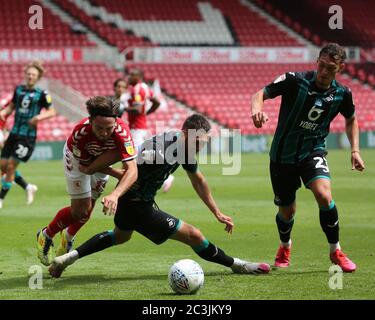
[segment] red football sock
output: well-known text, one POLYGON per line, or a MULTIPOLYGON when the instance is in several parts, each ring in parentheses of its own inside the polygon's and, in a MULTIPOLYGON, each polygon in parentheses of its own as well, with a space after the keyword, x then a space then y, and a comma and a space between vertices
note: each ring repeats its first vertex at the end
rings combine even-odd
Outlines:
POLYGON ((71 236, 75 236, 76 234, 81 228, 89 219, 91 215, 92 211, 93 210, 90 210, 87 215, 87 216, 82 219, 71 224, 69 226, 67 229, 67 231, 71 236))
POLYGON ((71 207, 65 207, 58 212, 55 217, 46 229, 46 233, 50 238, 54 237, 56 233, 60 232, 68 226, 75 222, 75 221, 71 214, 71 207))

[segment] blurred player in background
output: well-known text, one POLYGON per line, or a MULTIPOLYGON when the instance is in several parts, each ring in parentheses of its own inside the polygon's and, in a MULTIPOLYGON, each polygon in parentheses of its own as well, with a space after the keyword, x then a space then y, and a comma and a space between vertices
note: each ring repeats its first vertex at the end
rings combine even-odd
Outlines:
MULTIPOLYGON (((132 68, 129 73, 128 83, 129 87, 128 92, 124 94, 121 99, 126 111, 128 112, 128 120, 134 142, 136 146, 141 145, 149 136, 147 120, 147 115, 148 115, 154 112, 159 108, 160 104, 159 100, 154 95, 154 93, 148 85, 143 82, 143 73, 140 69, 132 68)), ((164 192, 168 192, 172 185, 174 178, 171 174, 165 181, 162 188, 164 192)))
POLYGON ((122 116, 125 111, 125 107, 123 103, 121 102, 121 98, 127 91, 128 86, 126 80, 122 78, 119 78, 115 80, 113 84, 114 94, 112 97, 115 101, 119 103, 119 108, 118 117, 121 118, 122 118, 122 116))
POLYGON ((16 87, 11 101, 7 107, 0 111, 0 120, 5 121, 15 110, 15 118, 13 127, 4 145, 1 155, 1 169, 6 175, 2 182, 2 188, 0 192, 0 208, 2 208, 4 198, 12 186, 13 180, 26 190, 27 198, 27 204, 31 204, 34 199, 34 195, 37 190, 36 185, 28 184, 16 170, 20 162, 26 163, 31 156, 35 147, 37 132, 37 126, 39 122, 50 118, 56 115, 56 111, 52 106, 52 101, 48 92, 36 87, 37 82, 42 78, 45 70, 40 62, 34 61, 25 66, 25 83, 16 87), (42 109, 47 110, 41 114, 42 109))
POLYGON ((118 116, 119 104, 110 97, 97 96, 89 99, 86 103, 89 117, 82 120, 75 126, 64 147, 63 155, 67 189, 71 199, 71 205, 61 209, 47 227, 37 233, 37 251, 39 260, 45 265, 50 265, 53 255, 51 248, 54 236, 61 231, 61 241, 55 255, 61 255, 67 253, 72 249, 74 236, 88 220, 97 200, 103 192, 108 179, 108 174, 112 174, 112 168, 108 168, 106 171, 88 175, 80 171, 80 165, 88 165, 104 152, 108 150, 114 150, 122 162, 125 173, 116 188, 108 195, 102 199, 105 207, 117 206, 117 200, 137 179, 136 153, 128 126, 118 116))
MULTIPOLYGON (((9 116, 6 116, 5 120, 0 118, 0 149, 2 150, 4 146, 4 144, 9 134, 7 126, 7 120, 9 116)), ((0 103, 0 112, 4 109, 11 103, 12 99, 12 95, 10 94, 7 95, 1 98, 0 103)))
POLYGON ((133 69, 129 71, 128 84, 128 91, 124 93, 121 99, 125 109, 128 114, 128 121, 134 142, 136 146, 141 145, 149 136, 147 121, 147 115, 148 115, 156 111, 160 104, 158 100, 154 96, 153 92, 147 84, 143 82, 143 74, 141 70, 137 69, 133 69))
MULTIPOLYGON (((265 263, 253 263, 229 256, 221 249, 206 239, 199 229, 159 209, 154 199, 164 180, 181 165, 186 172, 196 193, 205 204, 219 222, 225 225, 225 231, 231 234, 234 226, 231 217, 224 215, 216 204, 204 175, 198 170, 198 166, 195 156, 207 143, 211 126, 207 119, 201 115, 195 114, 186 119, 181 130, 166 132, 145 141, 139 150, 138 163, 138 178, 136 182, 119 200, 117 208, 108 208, 109 212, 115 215, 114 221, 115 225, 114 229, 97 234, 77 248, 69 253, 54 259, 49 271, 52 276, 58 278, 66 267, 78 259, 113 246, 128 242, 135 230, 153 242, 159 245, 170 239, 181 242, 189 246, 203 259, 231 268, 234 273, 251 274, 269 273, 270 267, 265 263)), ((88 174, 104 168, 113 162, 104 163, 111 156, 106 153, 86 169, 88 174)))
POLYGON ((341 267, 344 272, 351 272, 356 270, 356 266, 342 251, 339 242, 339 228, 338 211, 331 193, 330 175, 326 157, 327 153, 325 139, 329 133, 329 125, 340 112, 345 118, 346 131, 351 147, 351 159, 352 169, 363 171, 365 167, 359 151, 359 128, 355 113, 351 90, 335 80, 337 73, 343 70, 346 57, 345 50, 337 44, 331 43, 321 49, 317 62, 317 70, 305 72, 289 72, 280 76, 273 82, 255 94, 252 99, 252 118, 255 126, 260 129, 268 120, 268 116, 262 111, 264 100, 282 96, 279 118, 270 153, 270 171, 272 184, 275 196, 274 201, 279 208, 276 218, 281 243, 275 259, 275 267, 288 267, 290 262, 291 246, 291 233, 294 222, 294 216, 296 212, 296 191, 300 188, 302 180, 306 188, 310 189, 314 195, 319 208, 320 224, 327 238, 330 248, 330 260, 341 267))

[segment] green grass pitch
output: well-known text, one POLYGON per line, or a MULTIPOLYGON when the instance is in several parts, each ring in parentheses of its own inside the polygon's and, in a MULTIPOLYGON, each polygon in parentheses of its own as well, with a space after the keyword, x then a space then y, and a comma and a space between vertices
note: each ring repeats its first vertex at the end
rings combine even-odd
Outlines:
MULTIPOLYGON (((65 183, 62 164, 58 162, 33 162, 21 166, 20 170, 27 180, 40 186, 33 206, 26 207, 24 190, 14 185, 0 212, 0 299, 191 299, 192 297, 174 295, 168 285, 167 278, 169 267, 177 260, 190 257, 200 263, 205 273, 205 285, 193 299, 375 299, 375 150, 364 150, 363 154, 367 167, 366 172, 360 173, 351 171, 348 151, 333 151, 329 153, 328 159, 333 179, 333 195, 339 211, 341 231, 341 244, 344 250, 358 265, 358 270, 352 274, 343 274, 343 289, 333 290, 328 287, 330 264, 326 239, 320 228, 317 207, 310 191, 302 189, 298 192, 297 214, 292 237, 294 242, 290 269, 274 270, 267 276, 234 275, 228 268, 201 260, 189 247, 171 240, 160 246, 155 245, 137 234, 127 243, 82 259, 68 268, 60 279, 51 279, 43 266, 43 290, 30 290, 28 284, 29 280, 28 271, 30 266, 39 264, 36 255, 36 233, 39 228, 45 226, 60 208, 68 204, 69 199, 65 191, 65 183)), ((274 220, 276 208, 273 204, 273 196, 268 173, 268 156, 264 154, 242 155, 242 169, 239 176, 221 176, 221 165, 201 165, 201 171, 206 175, 216 200, 223 212, 233 217, 235 224, 233 236, 223 232, 224 225, 218 223, 195 194, 185 174, 181 168, 177 172, 174 186, 168 194, 160 194, 157 198, 158 205, 166 211, 200 228, 207 238, 231 255, 245 259, 272 263, 278 246, 278 237, 274 220)), ((114 218, 102 215, 101 207, 97 206, 91 219, 78 235, 76 245, 81 243, 96 233, 112 228, 114 218)), ((108 187, 107 192, 114 186, 113 180, 108 187)), ((59 240, 57 235, 55 242, 55 249, 59 240)))

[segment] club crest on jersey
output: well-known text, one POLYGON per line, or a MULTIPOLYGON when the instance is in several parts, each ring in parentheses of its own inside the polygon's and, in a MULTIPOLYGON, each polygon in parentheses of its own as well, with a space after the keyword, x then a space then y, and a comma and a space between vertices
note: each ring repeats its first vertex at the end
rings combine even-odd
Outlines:
POLYGON ((126 150, 129 155, 134 155, 135 152, 134 147, 132 141, 125 141, 124 144, 126 150))

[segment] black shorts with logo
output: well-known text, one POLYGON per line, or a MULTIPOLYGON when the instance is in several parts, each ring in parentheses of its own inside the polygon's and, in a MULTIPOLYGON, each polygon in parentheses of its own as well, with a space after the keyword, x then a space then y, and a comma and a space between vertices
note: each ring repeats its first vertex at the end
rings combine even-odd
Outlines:
POLYGON ((272 185, 275 197, 274 200, 275 205, 280 206, 290 206, 295 200, 296 196, 296 192, 301 186, 301 178, 306 188, 315 180, 321 178, 330 179, 329 167, 326 158, 327 152, 323 151, 319 151, 312 154, 298 164, 282 164, 271 161, 270 164, 270 172, 272 185))
POLYGON ((1 155, 1 159, 7 159, 12 158, 20 162, 27 162, 30 158, 34 150, 36 141, 36 137, 31 137, 13 134, 10 134, 7 139, 2 150, 1 155))
POLYGON ((180 220, 159 209, 153 201, 147 201, 130 200, 122 196, 119 200, 114 222, 119 229, 125 231, 136 231, 144 236, 156 244, 160 244, 164 242, 179 229, 181 222, 180 220))

